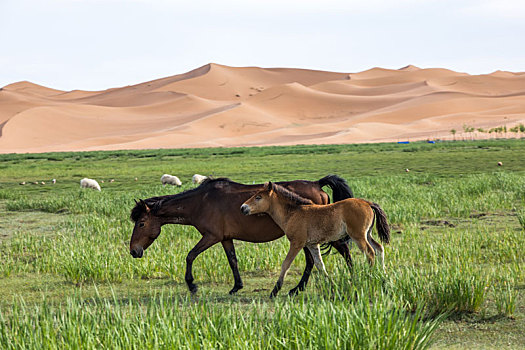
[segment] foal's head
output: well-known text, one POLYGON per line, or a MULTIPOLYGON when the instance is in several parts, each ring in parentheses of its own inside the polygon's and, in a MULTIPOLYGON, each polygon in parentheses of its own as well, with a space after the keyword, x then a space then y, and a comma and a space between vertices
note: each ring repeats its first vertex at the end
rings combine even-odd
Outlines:
POLYGON ((310 200, 302 197, 280 185, 269 182, 258 192, 244 203, 241 207, 241 211, 244 215, 248 215, 262 213, 267 213, 270 209, 272 205, 272 199, 276 200, 290 208, 303 205, 310 205, 314 203, 310 200))
POLYGON ((143 199, 137 202, 131 213, 131 218, 135 223, 130 242, 130 254, 135 258, 141 258, 145 249, 147 249, 155 240, 159 235, 161 231, 161 223, 159 217, 153 214, 152 211, 143 199))
POLYGON ((249 215, 267 212, 270 209, 271 201, 270 197, 273 193, 274 184, 271 182, 269 182, 264 185, 264 188, 251 197, 241 205, 241 212, 245 215, 249 215))

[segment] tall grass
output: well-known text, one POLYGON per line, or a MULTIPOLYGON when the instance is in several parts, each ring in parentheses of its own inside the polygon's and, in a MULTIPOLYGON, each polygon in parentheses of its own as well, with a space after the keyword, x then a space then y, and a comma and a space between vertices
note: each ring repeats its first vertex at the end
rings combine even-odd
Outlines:
POLYGON ((86 301, 77 297, 70 297, 61 305, 52 304, 45 300, 40 305, 30 306, 17 298, 10 309, 0 311, 0 345, 3 349, 30 348, 110 348, 114 349, 151 348, 199 349, 206 348, 253 349, 353 348, 366 349, 423 349, 429 346, 432 335, 442 318, 421 322, 421 309, 410 314, 390 303, 369 303, 367 298, 360 298, 350 304, 344 301, 307 300, 303 298, 278 300, 274 303, 255 301, 245 304, 230 302, 223 306, 216 306, 201 299, 196 301, 169 293, 161 295, 155 295, 144 301, 129 299, 121 300, 116 297, 108 299, 96 297, 86 301))
POLYGON ((516 214, 519 222, 522 229, 525 230, 525 208, 522 204, 522 207, 516 210, 516 214))

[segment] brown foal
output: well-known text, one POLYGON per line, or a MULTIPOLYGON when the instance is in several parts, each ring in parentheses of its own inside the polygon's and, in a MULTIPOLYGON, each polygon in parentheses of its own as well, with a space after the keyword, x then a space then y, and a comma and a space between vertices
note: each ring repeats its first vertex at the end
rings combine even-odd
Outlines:
POLYGON ((285 277, 294 259, 301 250, 306 247, 312 254, 316 267, 326 275, 326 270, 320 252, 320 244, 351 238, 368 258, 369 263, 373 265, 376 252, 380 254, 382 265, 384 270, 384 251, 383 246, 372 238, 371 233, 375 218, 377 231, 382 242, 388 243, 390 239, 390 231, 384 211, 377 204, 362 199, 352 198, 326 205, 315 205, 311 200, 303 198, 279 185, 268 182, 264 188, 255 194, 241 206, 241 212, 246 215, 262 213, 267 213, 285 233, 290 243, 289 251, 282 265, 280 276, 270 296, 274 297, 281 288, 285 277))

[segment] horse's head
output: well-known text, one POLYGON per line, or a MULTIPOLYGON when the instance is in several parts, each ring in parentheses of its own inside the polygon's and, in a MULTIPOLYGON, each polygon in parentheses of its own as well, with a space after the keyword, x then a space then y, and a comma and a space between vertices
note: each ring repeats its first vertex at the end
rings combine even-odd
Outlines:
POLYGON ((158 216, 154 215, 148 205, 142 200, 136 201, 136 206, 132 209, 131 218, 135 223, 130 242, 130 254, 135 258, 140 258, 143 256, 143 252, 152 244, 159 235, 161 231, 161 222, 158 216))
POLYGON ((270 198, 272 194, 274 186, 273 182, 269 182, 265 184, 263 189, 259 191, 242 204, 240 210, 245 215, 249 215, 268 212, 270 208, 271 203, 270 198))

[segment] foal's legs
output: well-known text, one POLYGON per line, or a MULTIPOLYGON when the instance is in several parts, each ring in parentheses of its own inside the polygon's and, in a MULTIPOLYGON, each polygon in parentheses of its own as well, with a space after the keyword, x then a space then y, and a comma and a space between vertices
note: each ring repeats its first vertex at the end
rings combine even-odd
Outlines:
POLYGON ((230 290, 229 294, 231 295, 235 293, 239 290, 243 288, 243 285, 238 268, 238 263, 234 247, 233 240, 226 240, 221 242, 227 257, 231 269, 234 277, 234 287, 230 290))
POLYGON ((275 297, 281 288, 285 277, 293 261, 299 252, 303 248, 303 244, 299 244, 296 242, 290 242, 290 248, 285 259, 282 264, 281 271, 279 278, 274 287, 270 295, 270 299, 271 298, 275 297))
POLYGON ((379 242, 375 241, 371 235, 371 229, 370 229, 367 234, 367 237, 368 241, 373 248, 377 256, 377 254, 379 254, 383 271, 385 271, 384 256, 384 249, 382 245, 379 242))
POLYGON ((308 282, 311 272, 312 269, 314 265, 314 261, 312 255, 309 250, 305 247, 304 246, 303 250, 305 254, 306 264, 304 272, 300 281, 297 286, 292 289, 289 291, 289 295, 292 296, 296 295, 299 291, 304 291, 308 282))
MULTIPOLYGON (((303 249, 305 253, 306 262, 306 266, 302 277, 300 281, 297 286, 290 290, 289 295, 292 296, 296 295, 300 291, 304 291, 308 282, 312 269, 314 265, 314 261, 309 249, 305 247, 303 249)), ((332 242, 331 241, 332 246, 342 255, 349 268, 352 269, 353 265, 350 253, 348 242, 343 239, 332 242)))
POLYGON ((370 265, 373 266, 374 262, 375 254, 374 250, 368 242, 366 238, 366 233, 360 238, 353 238, 359 248, 367 257, 370 265))
POLYGON ((188 254, 186 258, 186 262, 187 266, 186 267, 185 280, 188 286, 191 293, 197 293, 197 286, 193 282, 194 279, 192 273, 192 266, 193 262, 198 255, 207 249, 220 241, 215 237, 210 235, 204 234, 202 238, 188 254))
POLYGON ((315 245, 307 246, 307 247, 310 251, 312 254, 314 261, 314 263, 318 270, 322 272, 325 276, 328 276, 324 263, 321 256, 319 245, 315 245))

